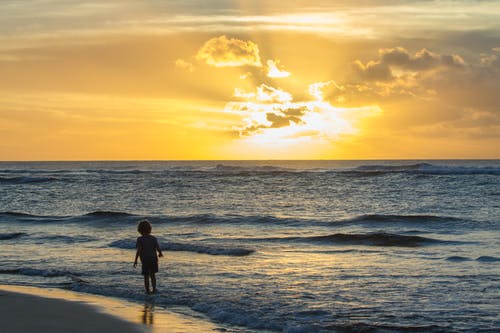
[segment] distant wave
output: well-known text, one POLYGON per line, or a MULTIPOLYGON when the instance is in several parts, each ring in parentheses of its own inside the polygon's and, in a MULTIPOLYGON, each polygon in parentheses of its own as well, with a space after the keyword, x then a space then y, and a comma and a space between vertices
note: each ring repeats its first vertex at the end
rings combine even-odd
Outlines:
POLYGON ((374 175, 392 173, 413 173, 441 175, 472 175, 483 174, 500 175, 500 167, 491 167, 487 166, 483 167, 479 167, 440 165, 425 163, 415 163, 417 164, 389 165, 365 165, 359 166, 350 170, 346 170, 347 173, 358 173, 362 174, 365 173, 374 175))
POLYGON ((413 215, 367 214, 361 215, 346 219, 332 220, 320 220, 280 217, 265 215, 251 215, 247 216, 234 214, 228 215, 200 214, 173 216, 164 215, 148 216, 136 215, 132 213, 116 211, 96 211, 74 216, 51 216, 33 215, 21 212, 0 212, 0 223, 4 219, 24 222, 39 223, 85 223, 91 225, 95 224, 101 226, 106 223, 112 223, 135 224, 140 218, 147 218, 155 224, 168 224, 173 223, 184 224, 210 224, 249 225, 283 225, 295 227, 307 227, 314 225, 327 226, 333 228, 349 225, 371 226, 380 224, 395 225, 423 225, 435 228, 458 227, 476 228, 484 224, 479 222, 454 217, 434 215, 413 215))
POLYGON ((249 225, 258 224, 270 224, 297 225, 301 225, 315 222, 310 220, 306 220, 287 218, 283 218, 266 215, 251 215, 247 216, 234 214, 232 215, 199 214, 198 214, 193 215, 179 216, 167 216, 162 218, 159 222, 166 222, 202 224, 251 224, 249 225))
POLYGON ((0 274, 14 274, 30 276, 54 277, 69 276, 78 276, 80 274, 67 271, 63 271, 51 269, 45 269, 25 268, 17 268, 13 269, 0 269, 0 274))
POLYGON ((395 215, 387 214, 389 215, 381 214, 365 214, 358 216, 349 219, 336 222, 338 223, 350 224, 381 223, 444 223, 462 222, 465 220, 458 218, 445 216, 433 215, 395 215))
POLYGON ((188 175, 208 173, 217 176, 241 176, 259 174, 290 175, 313 174, 337 174, 355 177, 365 177, 399 173, 425 174, 432 175, 475 175, 479 174, 500 175, 500 166, 479 166, 459 165, 460 161, 456 161, 453 165, 439 162, 430 163, 426 162, 403 164, 368 164, 351 167, 330 166, 322 167, 316 165, 309 167, 304 165, 297 168, 273 165, 260 165, 244 164, 236 165, 220 163, 214 166, 210 164, 190 165, 173 165, 155 169, 141 168, 138 164, 135 169, 119 168, 113 169, 112 167, 50 170, 38 169, 6 169, 0 170, 0 174, 14 176, 12 177, 0 177, 0 183, 11 183, 15 184, 43 182, 59 180, 58 176, 84 177, 95 174, 110 175, 129 175, 148 174, 154 177, 162 177, 166 175, 188 175))
POLYGON ((23 176, 19 177, 0 177, 0 184, 14 184, 12 185, 20 184, 41 183, 55 181, 59 180, 58 178, 48 177, 34 177, 23 176))
POLYGON ((0 240, 7 240, 19 238, 19 237, 27 235, 26 233, 22 232, 17 232, 15 233, 0 233, 0 240))
POLYGON ((261 166, 239 166, 219 164, 211 170, 207 170, 207 171, 230 172, 234 172, 238 173, 241 172, 270 173, 293 172, 298 172, 302 170, 300 170, 287 168, 267 165, 261 166))
POLYGON ((472 175, 483 174, 500 175, 500 167, 492 166, 467 166, 424 163, 412 163, 414 164, 382 165, 376 164, 372 165, 368 164, 359 166, 352 168, 304 168, 297 169, 267 165, 259 166, 239 166, 220 164, 212 169, 192 170, 190 171, 206 171, 210 172, 214 171, 238 175, 242 175, 250 173, 268 173, 283 174, 290 173, 294 174, 307 173, 330 173, 354 176, 375 176, 396 173, 408 173, 438 175, 472 175))
MULTIPOLYGON (((171 242, 163 240, 160 240, 160 244, 163 251, 182 251, 213 255, 240 256, 246 256, 254 253, 254 250, 245 248, 233 247, 227 247, 201 244, 185 243, 171 242)), ((135 239, 122 239, 110 243, 108 246, 117 248, 128 249, 135 249, 135 239)))
POLYGON ((376 233, 356 234, 338 233, 329 235, 311 236, 302 237, 304 236, 277 237, 271 238, 257 238, 252 240, 267 241, 290 242, 325 243, 326 244, 339 244, 358 245, 379 246, 390 247, 394 246, 407 247, 415 247, 432 244, 447 243, 451 242, 429 238, 418 236, 411 236, 396 234, 381 232, 376 233))

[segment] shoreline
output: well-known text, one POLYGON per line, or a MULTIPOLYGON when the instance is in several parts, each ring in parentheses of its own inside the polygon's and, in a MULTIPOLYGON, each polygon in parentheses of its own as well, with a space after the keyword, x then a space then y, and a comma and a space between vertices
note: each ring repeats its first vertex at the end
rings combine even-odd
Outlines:
POLYGON ((166 332, 171 333, 220 332, 222 328, 202 318, 192 317, 155 307, 154 299, 147 301, 144 305, 114 298, 64 290, 55 288, 45 288, 0 284, 0 327, 7 332, 17 332, 36 333, 48 331, 53 333, 66 332, 112 332, 135 333, 146 332, 161 333, 166 332))

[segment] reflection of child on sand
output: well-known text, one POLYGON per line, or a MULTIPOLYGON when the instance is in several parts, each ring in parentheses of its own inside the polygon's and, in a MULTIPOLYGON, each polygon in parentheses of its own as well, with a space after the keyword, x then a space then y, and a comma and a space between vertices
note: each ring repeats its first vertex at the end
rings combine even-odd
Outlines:
POLYGON ((134 263, 134 267, 136 267, 138 258, 140 257, 142 265, 142 274, 144 277, 145 290, 147 294, 151 294, 149 279, 151 279, 151 283, 153 288, 152 293, 156 293, 156 279, 155 275, 158 271, 158 256, 163 258, 163 255, 157 240, 151 233, 152 228, 150 223, 146 220, 142 220, 138 225, 137 231, 143 236, 137 237, 136 247, 137 249, 134 263))

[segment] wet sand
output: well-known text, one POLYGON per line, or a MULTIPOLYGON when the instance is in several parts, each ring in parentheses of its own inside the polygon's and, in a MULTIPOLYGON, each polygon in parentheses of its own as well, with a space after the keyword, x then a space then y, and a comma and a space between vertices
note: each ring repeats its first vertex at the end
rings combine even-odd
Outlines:
POLYGON ((156 333, 165 332, 173 333, 180 332, 220 332, 220 327, 201 318, 197 318, 155 308, 154 303, 154 298, 145 298, 144 305, 101 296, 97 296, 56 289, 51 289, 4 285, 0 285, 0 332, 15 332, 32 333, 49 332, 53 333, 66 332, 94 332, 98 333, 111 332, 131 333, 144 332, 152 332, 156 333))

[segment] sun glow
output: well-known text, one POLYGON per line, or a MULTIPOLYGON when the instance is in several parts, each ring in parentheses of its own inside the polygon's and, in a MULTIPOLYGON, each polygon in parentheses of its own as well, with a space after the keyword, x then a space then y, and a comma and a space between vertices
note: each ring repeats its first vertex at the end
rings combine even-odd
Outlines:
POLYGON ((106 5, 92 5, 76 0, 69 4, 63 1, 0 2, 0 62, 0 159, 10 160, 83 159, 149 159, 360 158, 499 158, 500 122, 498 117, 500 74, 499 4, 491 2, 477 3, 463 0, 426 2, 404 1, 215 1, 106 1, 106 5))

